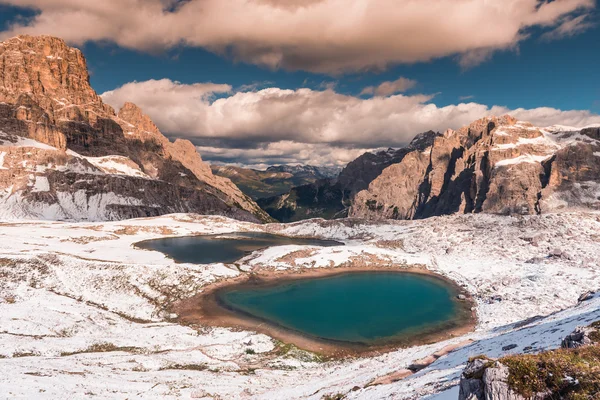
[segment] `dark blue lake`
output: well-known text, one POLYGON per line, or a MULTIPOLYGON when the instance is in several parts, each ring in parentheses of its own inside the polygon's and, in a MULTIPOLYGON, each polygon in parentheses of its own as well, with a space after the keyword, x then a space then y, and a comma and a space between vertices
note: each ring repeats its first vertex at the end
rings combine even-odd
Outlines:
POLYGON ((321 278, 303 279, 260 285, 249 284, 223 290, 217 293, 218 300, 225 308, 316 338, 347 342, 369 344, 441 329, 454 326, 457 318, 466 311, 455 299, 456 290, 443 280, 425 275, 393 272, 356 272, 321 278))
POLYGON ((232 263, 252 252, 261 249, 274 246, 291 245, 308 245, 325 247, 343 245, 343 243, 327 240, 288 237, 258 232, 239 232, 225 234, 164 238, 144 241, 136 243, 136 247, 149 250, 160 251, 178 262, 201 264, 207 264, 220 262, 225 263, 232 263))

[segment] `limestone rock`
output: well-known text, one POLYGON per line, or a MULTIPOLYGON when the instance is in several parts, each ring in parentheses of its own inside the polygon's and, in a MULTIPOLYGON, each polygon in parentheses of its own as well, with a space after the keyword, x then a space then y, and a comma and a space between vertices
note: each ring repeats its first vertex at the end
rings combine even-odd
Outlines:
MULTIPOLYGON (((424 151, 441 135, 437 132, 429 131, 417 135, 408 146, 400 149, 390 149, 376 153, 365 153, 347 165, 340 173, 336 179, 323 179, 311 184, 303 185, 294 188, 288 193, 260 200, 259 204, 275 218, 283 222, 295 221, 300 219, 320 217, 325 218, 336 218, 348 216, 348 207, 352 204, 365 204, 359 200, 355 199, 356 194, 363 190, 387 168, 392 165, 398 165, 407 155, 424 151)), ((385 209, 379 218, 386 218, 382 215, 392 215, 395 207, 385 209)), ((397 214, 409 209, 409 204, 402 210, 398 209, 397 214)), ((384 187, 384 182, 379 185, 384 187)))
POLYGON ((595 128, 566 132, 545 130, 507 116, 483 118, 456 131, 449 130, 434 139, 426 150, 414 150, 405 155, 402 160, 384 169, 378 177, 371 181, 368 188, 357 194, 349 211, 349 216, 370 219, 410 219, 457 213, 533 214, 571 207, 583 207, 600 209, 600 142, 595 128))
MULTIPOLYGON (((35 37, 23 35, 0 43, 0 154, 11 163, 3 167, 10 178, 0 178, 4 183, 0 186, 4 217, 8 217, 18 204, 21 217, 31 214, 40 218, 39 208, 65 203, 60 200, 73 195, 74 190, 80 193, 78 199, 103 198, 98 204, 79 201, 77 207, 101 207, 103 211, 96 213, 94 219, 104 215, 110 219, 163 214, 169 212, 191 212, 226 215, 254 221, 269 220, 269 216, 227 179, 214 176, 190 142, 181 140, 171 143, 139 108, 131 103, 126 103, 117 115, 91 88, 85 58, 79 50, 69 47, 62 39, 46 36, 35 37), (45 195, 33 195, 24 187, 12 184, 32 175, 34 180, 41 176, 50 182, 51 190, 45 195), (121 172, 117 181, 110 169, 94 166, 95 161, 109 165, 112 161, 121 172), (27 158, 27 153, 14 149, 21 146, 45 150, 33 152, 34 158, 27 158), (98 186, 74 184, 84 180, 94 180, 98 186), (62 163, 43 164, 46 159, 60 159, 62 163), (137 200, 128 201, 125 212, 121 197, 137 200), (29 166, 20 170, 20 160, 29 166), (30 143, 17 138, 29 138, 30 143), (106 209, 121 210, 107 213, 106 209), (94 177, 86 176, 91 170, 94 177), (111 175, 99 177, 99 173, 111 175)), ((67 207, 67 218, 74 218, 87 213, 78 213, 67 207)))
POLYGON ((593 344, 596 342, 590 337, 590 334, 598 332, 595 328, 590 326, 591 327, 578 327, 571 333, 564 338, 561 343, 561 348, 576 348, 593 344))
POLYGON ((526 400, 525 398, 512 390, 508 384, 508 378, 509 374, 508 367, 497 361, 485 359, 474 359, 469 362, 462 374, 459 386, 459 400, 526 400))

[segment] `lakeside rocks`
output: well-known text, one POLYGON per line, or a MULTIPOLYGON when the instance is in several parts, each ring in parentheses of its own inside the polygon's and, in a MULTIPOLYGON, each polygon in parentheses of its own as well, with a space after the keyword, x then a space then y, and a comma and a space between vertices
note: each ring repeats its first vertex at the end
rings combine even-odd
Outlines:
POLYGON ((224 215, 251 221, 265 221, 271 218, 227 179, 213 175, 208 165, 204 163, 191 142, 184 140, 170 142, 138 107, 127 102, 117 114, 90 86, 85 58, 79 50, 68 46, 60 39, 47 36, 34 37, 23 35, 0 43, 0 214, 3 218, 88 219, 98 220, 150 216, 173 212, 189 212, 224 215), (112 168, 99 168, 96 163, 111 164, 112 168))

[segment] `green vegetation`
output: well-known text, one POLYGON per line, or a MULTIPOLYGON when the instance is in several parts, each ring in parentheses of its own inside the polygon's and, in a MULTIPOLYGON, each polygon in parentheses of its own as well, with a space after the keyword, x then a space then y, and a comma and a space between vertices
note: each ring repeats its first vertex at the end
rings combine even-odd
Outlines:
POLYGON ((80 351, 68 352, 62 352, 60 356, 69 356, 79 354, 88 353, 111 352, 120 351, 134 353, 142 353, 143 349, 131 346, 119 347, 111 343, 96 343, 85 349, 80 351))
POLYGON ((370 211, 378 211, 382 210, 384 206, 383 205, 379 205, 377 201, 375 200, 368 200, 366 201, 366 205, 370 211))
POLYGON ((600 345, 592 345, 573 349, 561 349, 545 352, 535 355, 516 355, 503 358, 500 361, 509 368, 509 386, 516 392, 525 397, 530 397, 537 393, 552 393, 548 398, 557 398, 574 400, 593 399, 600 399, 600 345))
POLYGON ((336 393, 338 394, 327 395, 323 396, 322 400, 343 400, 345 397, 345 395, 340 393, 336 393))
POLYGON ((164 367, 159 370, 184 370, 199 371, 203 371, 208 369, 206 368, 208 368, 206 364, 174 364, 167 367, 164 367))

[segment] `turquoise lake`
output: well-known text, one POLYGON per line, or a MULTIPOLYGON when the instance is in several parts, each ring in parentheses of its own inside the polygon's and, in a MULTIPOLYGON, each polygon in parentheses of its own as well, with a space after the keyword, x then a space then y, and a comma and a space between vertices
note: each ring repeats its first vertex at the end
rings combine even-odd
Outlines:
POLYGON ((340 246, 344 243, 328 240, 297 238, 276 235, 259 232, 239 232, 226 234, 163 238, 136 243, 137 248, 159 251, 179 262, 199 264, 207 264, 220 262, 225 263, 232 263, 254 251, 268 247, 286 245, 309 245, 325 247, 332 246, 340 246))
POLYGON ((455 289, 443 281, 426 275, 391 272, 357 272, 312 279, 304 279, 257 286, 250 284, 217 292, 219 304, 229 309, 315 338, 363 344, 372 344, 451 327, 461 312, 461 308, 455 300, 455 289))

